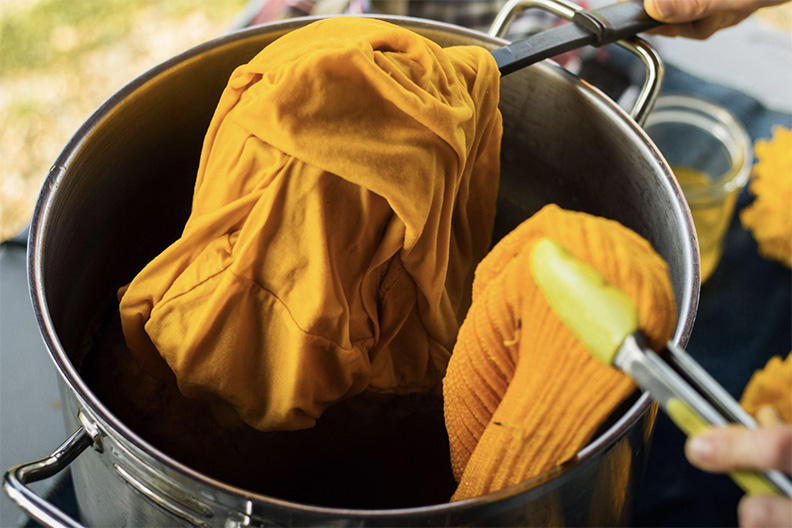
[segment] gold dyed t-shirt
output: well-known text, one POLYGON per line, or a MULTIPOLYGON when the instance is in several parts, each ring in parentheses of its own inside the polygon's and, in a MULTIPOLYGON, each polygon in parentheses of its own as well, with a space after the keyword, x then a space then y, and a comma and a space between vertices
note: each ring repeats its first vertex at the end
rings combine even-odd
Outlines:
POLYGON ((493 57, 481 47, 444 48, 408 30, 373 19, 342 17, 319 21, 282 36, 233 73, 221 98, 204 141, 190 215, 181 237, 146 266, 118 295, 125 339, 138 365, 161 379, 175 379, 183 395, 226 403, 246 422, 259 430, 293 430, 311 427, 329 405, 366 390, 395 393, 438 390, 459 328, 469 304, 473 269, 489 248, 497 194, 502 123, 498 107, 500 77, 493 57))

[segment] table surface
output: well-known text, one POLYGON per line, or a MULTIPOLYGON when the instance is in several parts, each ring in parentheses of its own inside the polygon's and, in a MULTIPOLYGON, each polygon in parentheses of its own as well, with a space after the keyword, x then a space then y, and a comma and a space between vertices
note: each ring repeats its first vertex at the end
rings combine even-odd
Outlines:
MULTIPOLYGON (((792 349, 791 270, 759 257, 751 234, 742 229, 735 217, 728 234, 725 254, 716 272, 703 287, 697 319, 688 349, 733 394, 738 396, 752 372, 773 355, 786 355, 792 349)), ((704 42, 676 39, 651 38, 669 66, 663 93, 686 93, 704 96, 732 110, 743 122, 753 140, 769 137, 773 125, 792 126, 792 38, 785 32, 776 30, 754 18, 723 32, 704 42)), ((51 452, 65 437, 55 370, 41 339, 27 291, 24 236, 0 247, 0 467, 4 470, 21 462, 40 458, 51 452)), ((685 461, 682 454, 683 437, 662 414, 658 420, 652 449, 636 512, 636 524, 643 526, 726 526, 735 524, 734 511, 740 492, 728 479, 695 471, 685 461)), ((0 498, 0 527, 11 526, 26 522, 14 504, 3 494, 0 498)), ((56 479, 34 485, 38 493, 46 493, 56 479)), ((751 199, 745 192, 739 199, 738 207, 744 207, 751 199)))

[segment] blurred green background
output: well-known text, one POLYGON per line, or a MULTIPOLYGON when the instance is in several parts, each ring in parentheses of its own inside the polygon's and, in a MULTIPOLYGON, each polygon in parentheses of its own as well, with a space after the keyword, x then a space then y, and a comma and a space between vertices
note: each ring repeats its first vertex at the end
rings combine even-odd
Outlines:
POLYGON ((29 221, 40 188, 49 168, 75 131, 103 101, 129 81, 162 61, 198 44, 227 32, 237 26, 249 0, 0 0, 0 122, 4 123, 0 129, 0 241, 12 237, 25 227, 29 221))
MULTIPOLYGON (((49 168, 75 131, 103 101, 132 79, 164 60, 200 43, 232 30, 240 24, 244 13, 263 0, 0 0, 0 151, 0 241, 17 235, 29 222, 38 193, 49 168)), ((761 10, 757 15, 792 34, 792 2, 786 5, 761 10)))

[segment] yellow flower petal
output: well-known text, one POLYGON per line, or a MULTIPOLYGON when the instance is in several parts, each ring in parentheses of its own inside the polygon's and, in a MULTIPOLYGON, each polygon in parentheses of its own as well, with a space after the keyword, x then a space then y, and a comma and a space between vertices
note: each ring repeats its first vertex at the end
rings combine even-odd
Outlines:
POLYGON ((776 126, 771 140, 761 140, 756 143, 754 150, 757 161, 752 171, 752 179, 749 189, 756 197, 755 201, 741 212, 740 218, 744 227, 752 231, 759 246, 759 252, 763 257, 777 260, 792 268, 792 130, 776 126))
POLYGON ((779 355, 771 358, 763 369, 756 371, 751 378, 743 393, 740 403, 746 411, 755 416, 762 407, 771 406, 785 423, 792 424, 792 353, 790 353, 784 361, 779 355))

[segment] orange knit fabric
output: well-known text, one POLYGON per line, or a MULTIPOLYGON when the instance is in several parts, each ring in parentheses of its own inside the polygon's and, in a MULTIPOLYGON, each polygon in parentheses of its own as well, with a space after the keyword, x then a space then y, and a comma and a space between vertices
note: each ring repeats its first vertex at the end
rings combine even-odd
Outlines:
POLYGON ((452 467, 459 486, 452 500, 460 500, 489 493, 526 480, 570 459, 589 441, 595 430, 636 387, 625 374, 596 362, 568 328, 556 316, 531 278, 528 262, 534 243, 543 236, 555 240, 574 256, 597 270, 607 281, 621 288, 637 304, 641 328, 653 347, 659 347, 671 337, 676 323, 675 303, 667 266, 646 240, 617 222, 548 205, 503 239, 477 267, 473 290, 473 303, 462 326, 444 380, 445 417, 450 443, 452 467))

